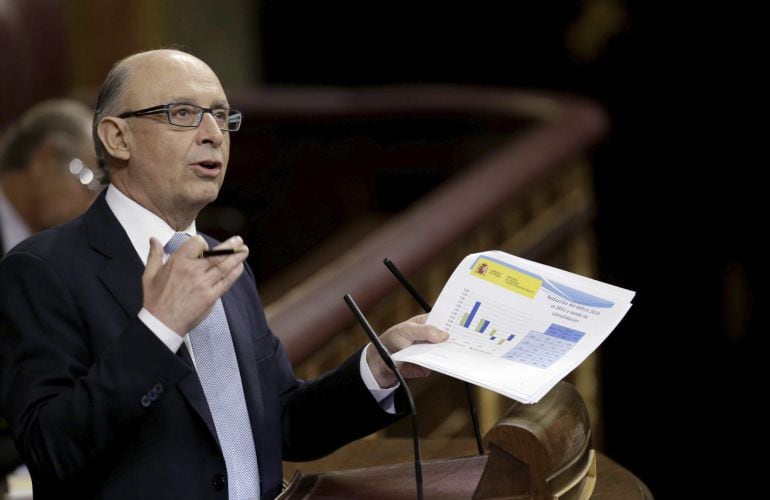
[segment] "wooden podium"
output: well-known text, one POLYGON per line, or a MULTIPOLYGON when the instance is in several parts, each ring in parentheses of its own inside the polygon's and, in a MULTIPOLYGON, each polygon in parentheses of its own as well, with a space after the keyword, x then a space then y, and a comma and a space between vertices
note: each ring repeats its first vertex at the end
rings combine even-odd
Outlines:
MULTIPOLYGON (((506 416, 484 436, 486 455, 423 461, 424 492, 427 499, 489 498, 574 500, 591 499, 651 499, 652 495, 644 484, 629 471, 591 448, 591 432, 585 405, 574 387, 565 382, 561 382, 535 405, 514 404, 506 416)), ((320 461, 307 463, 304 470, 325 471, 306 475, 297 472, 279 499, 318 499, 339 498, 396 499, 416 497, 413 463, 409 462, 411 448, 407 439, 361 440, 320 461), (360 468, 345 470, 330 470, 336 467, 347 467, 356 463, 360 468), (393 460, 402 462, 394 465, 378 465, 393 460)), ((436 450, 453 450, 457 443, 430 441, 421 444, 425 456, 437 456, 436 450)), ((469 439, 466 450, 473 446, 469 439)))

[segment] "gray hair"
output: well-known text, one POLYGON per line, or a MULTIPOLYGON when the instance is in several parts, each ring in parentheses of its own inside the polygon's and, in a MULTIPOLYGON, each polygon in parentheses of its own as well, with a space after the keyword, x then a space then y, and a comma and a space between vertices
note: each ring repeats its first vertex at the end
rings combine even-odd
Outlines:
POLYGON ((123 63, 125 59, 116 63, 111 69, 107 75, 99 91, 95 112, 92 124, 92 133, 97 161, 97 165, 101 174, 101 182, 105 184, 109 183, 109 165, 111 157, 107 151, 98 134, 98 126, 101 120, 106 116, 114 115, 118 112, 117 105, 125 83, 128 77, 128 68, 123 63))
POLYGON ((16 123, 10 127, 0 142, 0 172, 6 172, 25 169, 35 151, 45 141, 53 139, 60 148, 64 148, 67 144, 80 143, 88 137, 83 125, 91 114, 91 110, 85 105, 77 101, 69 99, 53 99, 40 102, 25 112, 16 123))

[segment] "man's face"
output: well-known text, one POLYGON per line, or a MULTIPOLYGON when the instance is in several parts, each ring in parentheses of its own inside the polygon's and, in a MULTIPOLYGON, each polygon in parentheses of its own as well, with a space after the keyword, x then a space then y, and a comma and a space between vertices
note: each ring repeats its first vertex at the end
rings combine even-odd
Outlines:
MULTIPOLYGON (((130 154, 127 167, 113 170, 112 181, 126 194, 174 226, 176 222, 192 220, 199 210, 216 198, 223 181, 229 157, 230 134, 219 129, 210 113, 204 113, 201 123, 197 128, 185 128, 169 124, 165 114, 126 118, 129 132, 126 136, 130 154)), ((209 108, 228 106, 225 94, 218 79, 211 69, 201 61, 187 54, 163 50, 131 63, 129 76, 121 99, 121 113, 174 102, 182 102, 209 108)))

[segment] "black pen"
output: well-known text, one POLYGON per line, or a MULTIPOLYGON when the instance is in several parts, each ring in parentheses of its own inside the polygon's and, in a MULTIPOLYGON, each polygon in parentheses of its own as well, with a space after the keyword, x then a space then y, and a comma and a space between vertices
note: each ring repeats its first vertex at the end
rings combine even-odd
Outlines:
POLYGON ((221 256, 244 252, 247 250, 241 247, 242 248, 228 248, 218 249, 204 250, 198 258, 206 258, 216 256, 221 256))

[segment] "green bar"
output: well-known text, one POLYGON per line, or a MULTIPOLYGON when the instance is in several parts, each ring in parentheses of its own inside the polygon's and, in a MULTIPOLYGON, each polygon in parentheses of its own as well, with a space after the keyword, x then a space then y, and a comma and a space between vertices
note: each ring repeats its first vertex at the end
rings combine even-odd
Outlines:
POLYGON ((493 329, 489 334, 491 338, 492 337, 496 335, 495 334, 497 331, 497 329, 493 329))
POLYGON ((498 345, 500 345, 507 339, 503 338, 498 342, 498 345))
POLYGON ((480 319, 477 325, 476 330, 476 331, 480 331, 485 321, 483 318, 481 319, 480 319))
POLYGON ((462 317, 460 322, 458 323, 461 325, 465 325, 467 319, 469 314, 468 312, 465 312, 462 317))

